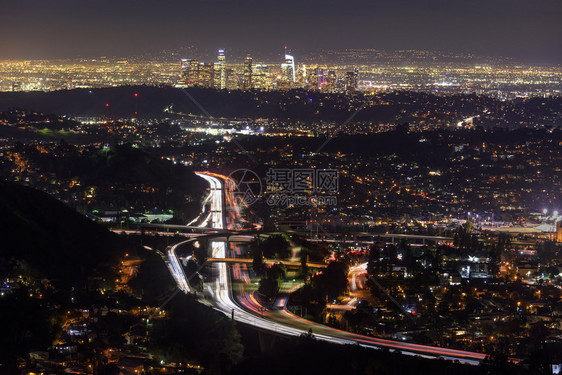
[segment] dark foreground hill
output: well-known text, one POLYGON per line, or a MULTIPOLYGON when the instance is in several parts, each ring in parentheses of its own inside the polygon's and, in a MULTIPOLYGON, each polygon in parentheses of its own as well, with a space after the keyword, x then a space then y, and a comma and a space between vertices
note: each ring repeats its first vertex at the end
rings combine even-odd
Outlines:
POLYGON ((61 202, 42 192, 2 179, 0 183, 0 275, 5 277, 16 270, 33 280, 47 279, 57 288, 67 290, 71 288, 85 289, 94 279, 107 277, 113 274, 112 265, 132 246, 108 230, 83 216, 61 202))
POLYGON ((0 112, 16 107, 69 116, 105 116, 125 118, 173 118, 178 115, 208 116, 230 118, 262 118, 297 121, 324 121, 341 123, 353 116, 353 122, 388 123, 396 124, 404 122, 438 124, 455 124, 461 119, 488 111, 488 115, 479 117, 477 123, 483 126, 524 126, 540 124, 556 126, 562 110, 562 97, 521 99, 505 102, 487 96, 467 95, 440 96, 427 93, 399 91, 378 94, 373 97, 359 93, 352 95, 323 93, 300 90, 263 92, 258 91, 222 90, 199 88, 178 89, 172 87, 124 86, 111 88, 66 90, 50 92, 0 92, 0 112))

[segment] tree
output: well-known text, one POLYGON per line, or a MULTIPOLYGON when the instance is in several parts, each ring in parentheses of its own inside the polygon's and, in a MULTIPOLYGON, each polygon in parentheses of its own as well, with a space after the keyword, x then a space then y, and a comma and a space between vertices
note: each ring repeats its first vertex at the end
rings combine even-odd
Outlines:
POLYGON ((545 241, 542 245, 537 248, 537 255, 541 264, 546 266, 550 265, 560 252, 560 246, 557 246, 554 241, 545 241))
POLYGON ((204 239, 198 239, 196 242, 197 244, 194 243, 193 248, 193 254, 197 261, 199 265, 203 264, 207 259, 208 249, 208 240, 204 239))
POLYGON ((207 368, 215 359, 217 355, 222 356, 221 362, 235 363, 241 359, 243 348, 234 322, 230 319, 208 307, 201 304, 192 296, 179 293, 168 304, 168 319, 155 319, 149 334, 151 338, 148 349, 155 357, 170 361, 179 362, 196 361, 207 368))
POLYGON ((259 247, 265 257, 268 258, 286 259, 290 254, 290 245, 283 235, 271 235, 264 241, 263 241, 259 247))
POLYGON ((275 263, 266 269, 266 273, 267 277, 273 279, 278 280, 285 279, 286 275, 286 267, 284 264, 280 263, 275 263))
POLYGON ((300 253, 300 263, 301 263, 299 271, 299 277, 305 280, 309 276, 310 272, 310 270, 307 264, 308 260, 308 251, 306 248, 302 247, 300 253))
POLYGON ((367 269, 370 275, 378 276, 378 274, 387 271, 384 268, 382 260, 382 250, 384 250, 375 244, 374 243, 371 247, 369 254, 368 261, 367 269))
POLYGON ((274 279, 267 277, 260 279, 259 289, 258 287, 259 294, 260 293, 268 298, 272 298, 278 292, 279 288, 279 283, 277 279, 274 279))
POLYGON ((253 256, 252 267, 255 273, 259 276, 263 275, 265 271, 265 265, 263 261, 263 257, 262 253, 260 249, 256 249, 252 251, 253 256))
POLYGON ((416 266, 416 259, 413 252, 412 248, 407 243, 405 239, 402 239, 399 245, 398 249, 402 254, 404 263, 408 272, 408 273, 413 274, 415 270, 416 266))
POLYGON ((136 276, 129 281, 128 285, 134 290, 136 294, 141 295, 145 302, 151 304, 158 304, 163 302, 175 287, 175 283, 170 273, 163 263, 161 258, 156 252, 150 251, 145 251, 143 255, 144 259, 140 266, 139 271, 136 276))
POLYGON ((348 266, 342 262, 331 262, 325 270, 323 270, 321 274, 316 277, 316 282, 323 294, 328 296, 329 299, 334 299, 343 294, 347 290, 348 284, 347 276, 348 266))

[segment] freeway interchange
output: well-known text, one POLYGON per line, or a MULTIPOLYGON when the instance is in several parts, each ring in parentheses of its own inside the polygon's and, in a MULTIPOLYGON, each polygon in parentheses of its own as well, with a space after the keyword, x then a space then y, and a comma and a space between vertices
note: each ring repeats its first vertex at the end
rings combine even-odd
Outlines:
MULTIPOLYGON (((441 358, 469 364, 479 364, 486 356, 485 354, 460 350, 388 340, 356 334, 322 325, 294 315, 285 308, 284 297, 275 302, 275 308, 265 308, 253 295, 242 290, 235 296, 232 290, 231 275, 229 271, 230 264, 225 258, 233 258, 227 254, 227 239, 219 237, 215 234, 210 242, 210 257, 216 260, 224 259, 226 260, 213 263, 217 273, 216 279, 211 283, 206 283, 206 293, 211 296, 213 307, 238 322, 252 326, 257 329, 284 336, 297 336, 312 332, 317 339, 339 344, 353 344, 375 349, 386 348, 406 354, 432 358, 441 358)), ((203 212, 188 225, 199 222, 198 227, 206 230, 210 227, 218 232, 236 231, 239 211, 231 191, 225 187, 228 177, 206 172, 198 172, 197 175, 209 182, 209 193, 204 201, 203 212)), ((179 245, 204 237, 204 235, 178 243, 168 248, 168 266, 180 290, 187 294, 193 291, 176 252, 179 245)), ((241 272, 234 264, 232 271, 241 272)))

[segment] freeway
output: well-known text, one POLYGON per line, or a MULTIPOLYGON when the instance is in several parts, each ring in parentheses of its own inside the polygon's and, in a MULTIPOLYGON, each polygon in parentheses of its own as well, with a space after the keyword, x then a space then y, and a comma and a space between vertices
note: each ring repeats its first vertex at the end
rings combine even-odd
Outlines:
MULTIPOLYGON (((430 358, 442 358, 472 364, 479 364, 486 356, 485 354, 432 346, 422 345, 364 336, 326 326, 304 319, 293 314, 286 309, 286 298, 280 298, 275 304, 275 308, 268 308, 262 305, 253 294, 247 293, 242 288, 235 299, 233 295, 227 261, 227 241, 214 241, 210 243, 211 249, 211 257, 216 260, 225 259, 213 264, 217 271, 217 278, 211 285, 207 285, 207 292, 212 296, 215 309, 233 318, 239 322, 253 326, 259 329, 282 335, 297 336, 308 333, 311 329, 316 338, 337 344, 356 344, 366 347, 376 349, 385 348, 411 355, 417 355, 430 358)), ((206 201, 210 201, 210 212, 202 225, 219 230, 237 230, 236 217, 231 214, 228 221, 225 212, 226 202, 233 204, 234 200, 230 191, 224 187, 223 181, 228 182, 226 177, 206 172, 200 172, 196 174, 203 178, 209 183, 210 189, 206 201)), ((175 251, 177 247, 191 239, 172 246, 168 251, 170 269, 180 289, 186 293, 191 291, 188 281, 179 262, 175 251)), ((229 211, 238 215, 238 209, 229 211)))
MULTIPOLYGON (((207 262, 215 263, 219 262, 232 263, 237 263, 252 264, 254 259, 244 258, 208 258, 207 262)), ((275 263, 281 263, 290 268, 300 268, 302 263, 295 261, 282 261, 267 259, 263 258, 263 263, 267 265, 275 263)), ((327 267, 327 265, 322 263, 314 263, 308 262, 307 265, 309 268, 318 269, 327 267)))

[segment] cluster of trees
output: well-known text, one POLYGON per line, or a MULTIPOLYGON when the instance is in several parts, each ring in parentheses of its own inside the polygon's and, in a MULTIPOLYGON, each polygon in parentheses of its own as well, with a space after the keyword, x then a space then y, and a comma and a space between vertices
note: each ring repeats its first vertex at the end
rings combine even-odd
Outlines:
POLYGON ((292 294, 290 298, 289 305, 297 306, 316 321, 324 322, 323 316, 325 313, 326 302, 331 302, 346 293, 348 289, 348 281, 347 277, 349 265, 345 262, 339 261, 332 261, 326 268, 307 279, 304 286, 292 294))
POLYGON ((264 275, 266 269, 263 260, 264 258, 269 259, 277 259, 282 260, 288 258, 290 254, 290 244, 283 234, 272 234, 263 239, 259 234, 254 241, 251 242, 248 250, 253 259, 253 269, 256 274, 260 276, 264 275))
POLYGON ((224 373, 243 358, 244 350, 240 335, 233 321, 209 307, 201 304, 191 296, 179 294, 167 305, 167 318, 154 320, 152 328, 149 333, 150 337, 149 351, 159 358, 163 359, 168 362, 196 362, 215 373, 224 373))
POLYGON ((270 299, 275 296, 278 292, 280 283, 286 276, 286 267, 281 263, 274 263, 269 267, 265 268, 264 275, 261 279, 258 290, 260 294, 268 299, 270 299))
POLYGON ((326 242, 322 242, 318 243, 308 241, 303 237, 296 235, 292 237, 292 240, 296 246, 300 247, 300 258, 301 266, 299 270, 298 277, 303 279, 307 279, 310 276, 311 272, 310 268, 308 266, 308 262, 323 262, 329 255, 331 250, 329 246, 326 242))

